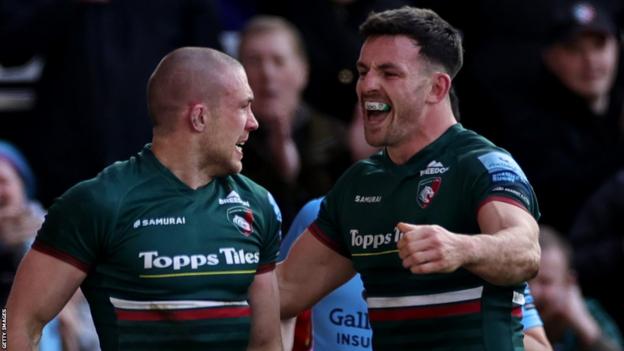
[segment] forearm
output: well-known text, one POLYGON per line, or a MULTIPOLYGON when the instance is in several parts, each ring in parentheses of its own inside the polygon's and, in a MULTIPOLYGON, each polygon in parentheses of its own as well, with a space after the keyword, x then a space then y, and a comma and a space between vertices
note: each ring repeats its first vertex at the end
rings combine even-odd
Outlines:
POLYGON ((14 304, 9 300, 7 307, 7 338, 8 336, 7 345, 9 349, 17 351, 38 350, 42 331, 44 324, 33 319, 26 319, 16 313, 12 313, 14 304))
POLYGON ((508 203, 494 201, 483 205, 478 214, 478 222, 483 234, 462 237, 466 247, 461 249, 465 256, 463 267, 493 284, 500 285, 507 285, 516 284, 527 281, 536 275, 538 270, 540 261, 539 228, 537 222, 525 209, 508 203))
POLYGON ((257 274, 249 289, 249 301, 251 309, 251 331, 249 344, 247 350, 252 351, 275 351, 282 350, 282 344, 280 328, 279 311, 279 295, 275 271, 257 274))
POLYGON ((584 350, 591 351, 622 351, 622 348, 618 345, 612 340, 603 335, 602 334, 599 338, 590 345, 582 349, 584 350))
POLYGON ((290 137, 284 138, 276 136, 269 142, 271 152, 274 158, 274 163, 278 172, 286 183, 294 183, 298 176, 301 168, 299 154, 295 142, 290 137))
POLYGON ((284 266, 278 265, 277 273, 280 295, 280 317, 282 321, 282 327, 285 327, 284 323, 290 319, 295 320, 295 317, 301 312, 313 305, 313 301, 310 299, 306 299, 301 296, 300 285, 292 281, 292 276, 289 280, 287 273, 283 271, 284 266))
POLYGON ((292 350, 294 343, 294 336, 295 332, 296 318, 288 318, 290 319, 285 319, 281 321, 281 327, 282 341, 283 349, 287 351, 292 350))
POLYGON ((577 314, 574 318, 570 318, 571 326, 578 338, 580 342, 582 350, 593 351, 621 351, 621 348, 606 335, 602 331, 597 323, 588 311, 584 309, 583 313, 577 314))
POLYGON ((280 316, 282 320, 295 317, 302 311, 310 307, 327 294, 346 282, 356 274, 350 260, 327 247, 306 230, 297 240, 291 249, 286 260, 277 265, 276 271, 280 293, 280 316))
POLYGON ((272 341, 263 343, 254 343, 249 345, 247 349, 247 351, 283 351, 284 349, 283 350, 281 339, 273 339, 272 341))
POLYGON ((537 240, 530 240, 534 235, 523 232, 524 227, 512 227, 500 231, 494 234, 482 234, 470 236, 462 236, 465 243, 466 262, 463 267, 491 283, 499 285, 507 285, 520 283, 534 277, 538 270, 540 255, 540 249, 537 240))
POLYGON ((7 303, 7 316, 9 349, 21 351, 37 349, 43 326, 57 315, 76 290, 86 276, 84 272, 64 262, 35 250, 30 250, 22 261, 16 274, 7 303), (49 284, 50 280, 59 284, 49 284))

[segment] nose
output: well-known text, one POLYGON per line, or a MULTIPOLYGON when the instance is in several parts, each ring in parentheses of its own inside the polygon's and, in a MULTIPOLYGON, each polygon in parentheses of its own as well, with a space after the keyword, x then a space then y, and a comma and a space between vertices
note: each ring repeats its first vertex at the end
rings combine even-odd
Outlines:
POLYGON ((249 131, 253 131, 258 129, 259 125, 259 123, 255 117, 255 115, 250 110, 247 120, 246 127, 245 129, 249 131))
POLYGON ((275 63, 268 59, 266 59, 261 61, 258 66, 259 73, 259 77, 264 84, 266 84, 272 80, 275 76, 277 71, 275 63))
POLYGON ((357 81, 356 85, 356 89, 360 96, 371 93, 379 91, 379 81, 373 72, 369 72, 364 75, 360 75, 357 81))

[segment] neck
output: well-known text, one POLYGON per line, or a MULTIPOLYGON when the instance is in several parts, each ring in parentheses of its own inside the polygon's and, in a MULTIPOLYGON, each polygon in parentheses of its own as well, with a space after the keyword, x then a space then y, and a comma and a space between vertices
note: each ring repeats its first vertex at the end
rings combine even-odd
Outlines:
POLYGON ((211 182, 213 178, 210 172, 204 169, 198 156, 200 153, 196 150, 194 150, 196 143, 190 142, 187 135, 185 140, 178 140, 178 138, 172 136, 170 137, 154 137, 152 143, 152 151, 159 162, 163 165, 175 176, 181 181, 192 189, 196 189, 205 185, 211 182))
POLYGON ((404 164, 416 154, 440 137, 442 134, 457 122, 453 114, 450 110, 440 114, 432 114, 418 121, 419 126, 415 130, 414 135, 409 136, 406 141, 394 146, 387 146, 386 148, 388 155, 393 162, 398 165, 404 164))

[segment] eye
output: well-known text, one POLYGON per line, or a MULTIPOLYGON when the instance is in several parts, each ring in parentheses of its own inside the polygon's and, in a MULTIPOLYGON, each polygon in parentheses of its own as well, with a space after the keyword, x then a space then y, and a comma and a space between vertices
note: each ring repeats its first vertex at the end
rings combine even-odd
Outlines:
POLYGON ((358 74, 359 77, 365 76, 367 74, 368 70, 365 66, 361 65, 357 64, 359 65, 356 65, 356 70, 358 74))
POLYGON ((386 71, 382 74, 384 74, 384 77, 389 78, 398 77, 399 75, 398 73, 390 71, 386 71))

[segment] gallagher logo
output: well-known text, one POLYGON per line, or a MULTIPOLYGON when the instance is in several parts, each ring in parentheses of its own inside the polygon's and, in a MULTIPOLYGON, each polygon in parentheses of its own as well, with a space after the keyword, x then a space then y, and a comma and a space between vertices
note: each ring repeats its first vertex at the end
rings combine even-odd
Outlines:
POLYGON ((442 181, 440 177, 434 177, 425 179, 419 182, 418 186, 418 190, 417 201, 421 208, 427 208, 430 204, 433 198, 437 193, 440 187, 442 181))
POLYGON ((249 236, 253 231, 253 223, 254 219, 252 210, 248 208, 240 206, 236 206, 227 210, 227 217, 230 222, 237 228, 239 232, 245 236, 249 236))

